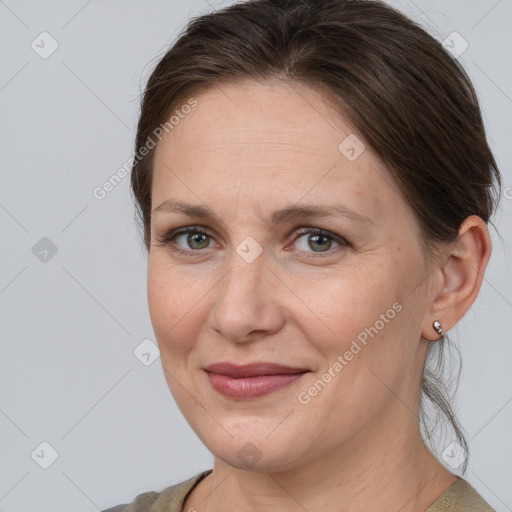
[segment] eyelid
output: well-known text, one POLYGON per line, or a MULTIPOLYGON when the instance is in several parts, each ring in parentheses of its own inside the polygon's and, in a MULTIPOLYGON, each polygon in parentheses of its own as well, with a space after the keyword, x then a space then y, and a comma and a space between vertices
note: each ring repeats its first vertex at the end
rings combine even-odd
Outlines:
POLYGON ((306 234, 319 234, 331 239, 341 245, 349 245, 348 241, 343 237, 329 230, 324 229, 313 226, 302 226, 295 230, 296 234, 296 239, 306 234))

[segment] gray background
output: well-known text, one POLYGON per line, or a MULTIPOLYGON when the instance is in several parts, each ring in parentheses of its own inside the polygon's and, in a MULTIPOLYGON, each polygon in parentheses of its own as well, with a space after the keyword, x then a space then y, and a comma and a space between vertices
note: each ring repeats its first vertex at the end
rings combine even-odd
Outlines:
MULTIPOLYGON (((181 416, 166 385, 159 359, 146 366, 132 353, 144 339, 153 339, 146 298, 146 258, 134 223, 127 178, 102 200, 94 199, 93 189, 103 184, 131 156, 141 89, 158 58, 190 17, 223 5, 219 2, 175 0, 40 1, 0 0, 0 140, 1 170, 0 205, 1 246, 0 283, 0 511, 81 512, 98 510, 130 500, 143 491, 160 490, 212 466, 212 458, 181 416), (58 49, 45 60, 31 48, 31 42, 50 50, 52 41, 38 37, 45 30, 58 42, 58 49), (59 456, 46 470, 39 466, 51 462, 51 449, 40 443, 48 442, 59 456), (46 236, 58 250, 53 256, 48 243, 46 236)), ((479 94, 489 138, 504 177, 505 192, 496 224, 501 238, 492 230, 493 254, 479 298, 459 326, 449 334, 460 343, 464 363, 458 396, 459 416, 471 441, 472 456, 466 477, 498 512, 512 510, 511 464, 512 456, 512 390, 511 381, 512 276, 510 249, 512 240, 511 99, 512 0, 442 1, 404 0, 392 3, 423 24, 439 40, 457 30, 470 45, 460 58, 479 94)))

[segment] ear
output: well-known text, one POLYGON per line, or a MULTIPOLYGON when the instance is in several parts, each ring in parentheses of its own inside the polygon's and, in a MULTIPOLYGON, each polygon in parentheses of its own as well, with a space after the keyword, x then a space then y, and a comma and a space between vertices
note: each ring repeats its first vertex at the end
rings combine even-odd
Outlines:
POLYGON ((422 335, 425 339, 433 341, 439 339, 439 335, 432 325, 435 320, 439 321, 444 332, 450 330, 467 312, 477 297, 483 280, 485 270, 491 254, 491 242, 486 223, 479 216, 473 215, 466 218, 460 226, 457 239, 448 245, 443 252, 436 271, 436 276, 430 307, 424 321, 422 335))

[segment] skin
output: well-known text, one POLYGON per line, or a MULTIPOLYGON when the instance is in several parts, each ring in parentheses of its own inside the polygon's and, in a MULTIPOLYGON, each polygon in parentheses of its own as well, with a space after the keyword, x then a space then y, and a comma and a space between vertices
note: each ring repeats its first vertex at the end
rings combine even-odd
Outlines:
POLYGON ((364 139, 320 91, 286 82, 247 82, 208 89, 195 96, 199 104, 159 142, 155 152, 152 203, 151 243, 148 266, 148 297, 150 313, 168 386, 190 426, 214 456, 214 471, 191 492, 182 510, 215 511, 301 510, 354 511, 423 511, 457 479, 442 466, 421 441, 418 424, 418 402, 427 341, 439 339, 431 324, 437 318, 448 331, 465 313, 476 298, 491 249, 487 226, 478 216, 467 217, 456 242, 441 247, 437 256, 427 257, 422 247, 418 224, 382 161, 369 146, 352 162, 337 147, 350 133, 364 139), (232 400, 213 390, 203 367, 219 361, 242 363, 267 361, 310 370, 290 386, 255 400, 232 400), (347 351, 360 334, 396 304, 401 308, 306 405, 298 401, 298 394, 308 390, 347 351), (326 205, 335 203, 368 218, 365 222, 341 214, 291 219, 271 225, 272 212, 289 206, 326 205), (210 208, 220 219, 205 219, 156 208, 168 199, 210 208), (179 235, 166 244, 160 241, 174 229, 201 226, 209 233, 187 244, 187 235, 179 235), (250 235, 264 251, 250 264, 236 250, 250 235), (297 233, 302 227, 318 227, 334 235, 330 239, 297 233), (244 447, 260 459, 252 466, 237 454, 244 447), (172 247, 189 251, 179 255, 172 247))

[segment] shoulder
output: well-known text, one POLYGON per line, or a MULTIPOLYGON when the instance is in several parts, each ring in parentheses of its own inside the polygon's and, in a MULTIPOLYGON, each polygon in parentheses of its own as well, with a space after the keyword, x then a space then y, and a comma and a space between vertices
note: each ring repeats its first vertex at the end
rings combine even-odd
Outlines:
POLYGON ((456 482, 443 493, 425 512, 495 512, 466 480, 459 478, 456 482))
POLYGON ((185 498, 195 485, 212 471, 210 469, 187 480, 169 487, 160 492, 151 491, 138 495, 130 504, 123 504, 101 511, 105 512, 180 512, 185 498))

